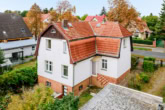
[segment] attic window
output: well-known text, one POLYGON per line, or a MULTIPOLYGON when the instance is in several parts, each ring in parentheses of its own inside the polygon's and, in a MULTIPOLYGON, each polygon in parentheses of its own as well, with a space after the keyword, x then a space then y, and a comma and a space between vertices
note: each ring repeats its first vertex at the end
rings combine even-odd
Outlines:
POLYGON ((101 25, 99 22, 96 26, 96 27, 100 27, 101 25))
POLYGON ((69 28, 70 27, 73 27, 71 23, 68 23, 69 28))
POLYGON ((21 32, 24 33, 25 33, 25 29, 23 28, 21 28, 21 32))
POLYGON ((53 33, 56 33, 56 31, 57 30, 53 29, 52 28, 51 33, 55 34, 53 33))

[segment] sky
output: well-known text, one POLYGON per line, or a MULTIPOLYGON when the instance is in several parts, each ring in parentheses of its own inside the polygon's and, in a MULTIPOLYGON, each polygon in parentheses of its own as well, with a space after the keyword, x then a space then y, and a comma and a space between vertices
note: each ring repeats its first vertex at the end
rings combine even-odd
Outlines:
MULTIPOLYGON (((40 7, 41 9, 48 8, 48 9, 52 7, 55 8, 56 8, 57 2, 61 0, 1 0, 0 5, 0 12, 2 12, 6 10, 21 10, 19 11, 25 10, 29 10, 31 6, 35 3, 37 3, 40 7)), ((103 6, 105 7, 108 12, 109 8, 107 0, 69 0, 71 4, 76 6, 76 11, 77 9, 76 15, 83 16, 84 14, 93 15, 100 14, 101 10, 103 6)), ((145 16, 151 14, 149 13, 153 13, 155 15, 159 15, 160 11, 162 7, 161 5, 163 2, 163 0, 129 0, 131 4, 135 7, 137 11, 141 13, 141 16, 145 16)))

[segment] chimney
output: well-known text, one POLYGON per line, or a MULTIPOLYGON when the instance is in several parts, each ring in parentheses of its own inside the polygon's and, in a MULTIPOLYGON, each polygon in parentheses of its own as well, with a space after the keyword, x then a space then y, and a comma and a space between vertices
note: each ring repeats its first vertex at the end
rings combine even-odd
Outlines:
POLYGON ((68 27, 68 20, 64 19, 66 20, 62 20, 62 25, 64 29, 67 29, 68 27))

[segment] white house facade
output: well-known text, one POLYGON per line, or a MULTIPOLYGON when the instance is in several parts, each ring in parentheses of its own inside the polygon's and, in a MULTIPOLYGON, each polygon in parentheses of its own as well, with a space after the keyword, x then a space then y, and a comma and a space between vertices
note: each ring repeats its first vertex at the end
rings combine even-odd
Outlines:
POLYGON ((55 92, 60 93, 64 96, 70 92, 74 92, 75 95, 79 95, 82 91, 86 89, 87 86, 93 85, 97 86, 102 87, 106 86, 109 82, 115 83, 119 83, 123 80, 125 76, 129 71, 131 67, 131 55, 132 45, 131 38, 132 34, 130 33, 124 28, 117 23, 111 22, 107 22, 103 24, 96 22, 82 22, 68 23, 66 20, 61 23, 55 23, 49 26, 41 35, 38 41, 36 50, 36 54, 38 62, 38 80, 39 82, 51 87, 55 92), (108 30, 106 32, 103 30, 108 30))

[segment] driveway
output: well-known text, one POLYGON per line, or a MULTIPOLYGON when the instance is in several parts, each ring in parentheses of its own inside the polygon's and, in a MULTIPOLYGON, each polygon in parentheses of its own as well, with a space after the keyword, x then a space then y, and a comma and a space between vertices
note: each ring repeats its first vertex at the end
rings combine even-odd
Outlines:
POLYGON ((135 50, 131 53, 135 55, 145 56, 152 57, 159 59, 164 59, 165 61, 165 53, 155 52, 147 51, 139 50, 135 50))

